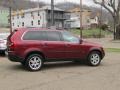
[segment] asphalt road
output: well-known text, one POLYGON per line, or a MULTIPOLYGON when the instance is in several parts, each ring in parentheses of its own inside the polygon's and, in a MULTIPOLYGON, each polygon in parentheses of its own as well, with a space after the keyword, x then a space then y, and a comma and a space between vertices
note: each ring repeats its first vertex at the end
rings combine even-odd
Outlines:
POLYGON ((45 64, 41 71, 35 72, 30 72, 25 70, 23 66, 21 66, 21 64, 8 61, 8 59, 2 56, 0 58, 0 90, 120 90, 120 53, 107 53, 105 57, 100 66, 96 67, 92 67, 82 64, 76 64, 72 62, 58 63, 50 63, 45 64))

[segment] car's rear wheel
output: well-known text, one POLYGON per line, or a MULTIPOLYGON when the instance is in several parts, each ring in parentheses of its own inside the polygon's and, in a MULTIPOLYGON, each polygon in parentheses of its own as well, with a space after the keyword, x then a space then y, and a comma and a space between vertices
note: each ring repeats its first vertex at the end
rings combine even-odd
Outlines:
POLYGON ((43 64, 43 60, 42 56, 41 56, 38 54, 33 54, 29 56, 28 57, 26 63, 26 65, 24 66, 26 66, 28 70, 32 71, 36 71, 40 70, 43 64))
POLYGON ((101 56, 99 52, 98 51, 94 51, 90 53, 88 57, 88 61, 87 59, 89 65, 94 66, 98 66, 101 62, 101 56))

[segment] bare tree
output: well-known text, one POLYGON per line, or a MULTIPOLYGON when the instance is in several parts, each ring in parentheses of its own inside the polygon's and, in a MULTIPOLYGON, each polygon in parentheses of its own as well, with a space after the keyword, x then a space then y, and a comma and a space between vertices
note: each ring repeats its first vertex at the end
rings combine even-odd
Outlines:
POLYGON ((120 0, 100 0, 102 1, 98 0, 93 0, 94 2, 95 3, 104 7, 112 16, 114 20, 114 24, 115 28, 114 27, 115 31, 114 35, 115 35, 114 39, 120 39, 120 27, 119 29, 120 25, 120 0))

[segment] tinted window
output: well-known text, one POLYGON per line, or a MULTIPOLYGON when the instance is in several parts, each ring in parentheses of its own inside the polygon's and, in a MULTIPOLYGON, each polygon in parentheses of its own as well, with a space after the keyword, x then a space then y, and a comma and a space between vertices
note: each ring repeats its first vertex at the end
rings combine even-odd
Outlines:
POLYGON ((47 40, 45 36, 45 32, 43 31, 29 31, 24 35, 23 40, 47 40))
POLYGON ((46 32, 48 40, 49 41, 61 41, 60 34, 59 32, 55 31, 48 31, 46 32))

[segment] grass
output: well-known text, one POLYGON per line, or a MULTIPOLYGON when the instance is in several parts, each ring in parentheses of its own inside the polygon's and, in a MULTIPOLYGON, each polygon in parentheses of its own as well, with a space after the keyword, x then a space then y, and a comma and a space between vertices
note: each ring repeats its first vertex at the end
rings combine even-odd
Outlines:
MULTIPOLYGON (((82 30, 83 34, 83 37, 89 38, 92 37, 99 37, 100 35, 100 29, 98 28, 94 29, 84 30, 82 30)), ((80 30, 78 29, 73 29, 70 31, 76 35, 80 35, 80 30)), ((106 35, 110 35, 111 33, 110 32, 101 30, 101 36, 104 37, 106 35)))
POLYGON ((104 49, 108 52, 117 52, 118 53, 119 52, 120 54, 120 48, 106 48, 104 49))

